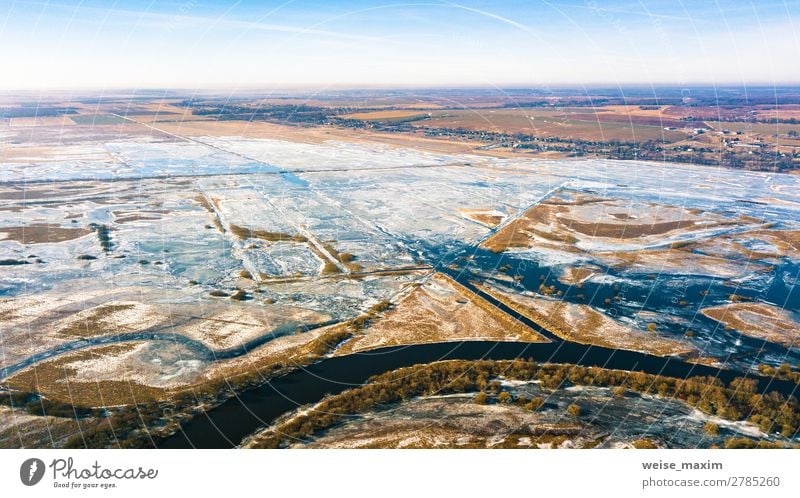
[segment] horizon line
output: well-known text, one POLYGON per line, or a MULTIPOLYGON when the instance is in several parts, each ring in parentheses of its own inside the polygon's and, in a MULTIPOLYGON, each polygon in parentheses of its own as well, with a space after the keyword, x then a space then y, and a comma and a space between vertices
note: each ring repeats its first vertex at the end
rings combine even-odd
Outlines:
POLYGON ((527 89, 556 90, 579 89, 638 88, 707 88, 711 89, 732 88, 800 88, 800 81, 767 82, 763 81, 725 82, 655 82, 651 83, 633 82, 576 82, 529 83, 521 82, 512 82, 494 85, 488 84, 360 84, 295 84, 251 84, 236 86, 204 86, 192 87, 180 85, 116 86, 96 87, 90 86, 23 88, 0 88, 0 95, 15 93, 70 92, 203 92, 289 92, 334 90, 340 91, 389 90, 410 90, 414 89, 427 90, 514 90, 527 89))

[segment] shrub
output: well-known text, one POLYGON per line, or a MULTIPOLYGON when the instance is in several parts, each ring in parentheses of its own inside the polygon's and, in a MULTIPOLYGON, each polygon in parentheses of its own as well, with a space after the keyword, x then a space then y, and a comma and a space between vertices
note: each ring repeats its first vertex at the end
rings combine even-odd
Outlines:
POLYGON ((524 408, 530 411, 535 411, 542 407, 544 404, 544 400, 540 397, 533 397, 529 402, 524 405, 524 408))
POLYGON ((232 296, 231 294, 231 299, 237 301, 244 301, 249 299, 248 295, 245 291, 241 290, 237 290, 232 296))
POLYGON ((386 300, 382 300, 371 307, 369 311, 375 313, 376 313, 388 310, 391 306, 391 305, 390 301, 386 300))
POLYGON ((322 274, 331 274, 340 273, 340 269, 339 268, 335 263, 329 261, 324 264, 322 271, 322 274))
POLYGON ((636 449, 659 449, 655 442, 650 439, 644 438, 645 439, 640 439, 632 442, 632 446, 636 449))
POLYGON ((511 394, 505 391, 502 391, 497 397, 498 402, 503 404, 507 404, 511 403, 513 399, 511 394))

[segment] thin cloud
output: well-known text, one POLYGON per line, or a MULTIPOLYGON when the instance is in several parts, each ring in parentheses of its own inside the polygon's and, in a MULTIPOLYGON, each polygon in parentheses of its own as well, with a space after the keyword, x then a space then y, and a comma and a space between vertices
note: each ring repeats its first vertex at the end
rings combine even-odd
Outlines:
POLYGON ((111 9, 81 5, 68 5, 53 3, 41 2, 19 1, 18 4, 22 4, 42 6, 46 8, 57 8, 100 13, 119 18, 129 19, 139 27, 143 26, 162 29, 176 29, 182 27, 205 27, 210 26, 228 28, 235 28, 253 31, 263 31, 311 35, 358 41, 378 42, 385 39, 381 38, 305 27, 262 22, 188 15, 182 14, 171 14, 142 11, 134 11, 123 9, 111 9))

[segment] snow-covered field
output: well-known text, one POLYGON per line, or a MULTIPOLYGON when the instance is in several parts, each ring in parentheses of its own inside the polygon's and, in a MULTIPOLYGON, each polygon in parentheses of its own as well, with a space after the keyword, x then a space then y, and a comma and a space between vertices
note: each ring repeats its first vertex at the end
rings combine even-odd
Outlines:
MULTIPOLYGON (((0 284, 1 311, 31 304, 34 297, 56 303, 66 295, 72 299, 68 313, 88 313, 122 288, 140 288, 139 303, 196 306, 198 316, 218 317, 190 328, 198 340, 215 347, 227 347, 308 319, 310 326, 329 319, 346 320, 403 291, 404 287, 425 277, 430 268, 478 253, 475 245, 489 234, 490 226, 468 213, 483 213, 504 223, 556 189, 609 199, 605 210, 626 211, 652 223, 680 219, 688 212, 703 212, 708 220, 746 219, 742 224, 621 242, 584 236, 572 251, 549 247, 510 250, 492 260, 492 268, 476 268, 476 275, 513 262, 522 286, 535 293, 541 282, 524 276, 538 268, 559 276, 567 266, 592 263, 603 269, 585 283, 605 290, 630 280, 646 290, 610 299, 612 306, 597 306, 615 321, 614 304, 697 317, 700 307, 723 304, 730 294, 743 288, 752 300, 785 298, 785 307, 797 307, 799 299, 790 284, 797 276, 796 239, 745 235, 725 241, 726 254, 716 254, 710 241, 752 225, 794 233, 800 225, 800 176, 630 161, 509 159, 447 154, 362 143, 328 142, 317 144, 232 137, 201 137, 184 141, 125 136, 103 141, 42 147, 0 164, 0 284), (264 320, 248 321, 246 330, 237 336, 235 322, 217 312, 222 303, 262 313, 264 320), (666 288, 717 285, 710 294, 683 293, 676 299, 688 305, 653 301, 645 291, 664 293, 666 288), (707 244, 674 260, 648 253, 650 246, 667 247, 690 240, 707 244), (82 235, 63 241, 47 239, 47 230, 64 237, 65 229, 83 229, 82 235), (768 255, 768 260, 741 256, 744 249, 768 255), (634 261, 621 261, 621 250, 643 255, 634 261), (248 237, 237 234, 237 227, 267 233, 248 237), (228 296, 243 291, 245 300, 233 303, 228 296), (22 230, 40 230, 32 240, 22 230), (662 279, 644 280, 644 274, 656 274, 662 279), (273 240, 289 234, 294 240, 273 240)), ((21 320, 28 336, 42 340, 6 341, 1 345, 9 364, 64 342, 58 331, 66 317, 34 311, 47 303, 37 302, 21 320)), ((702 318, 692 319, 693 345, 704 352, 713 345, 728 353, 738 353, 735 332, 721 331, 702 318)), ((129 320, 119 329, 153 328, 149 320, 129 320)), ((586 220, 603 211, 588 205, 576 211, 586 220)), ((674 323, 659 332, 673 338, 684 334, 674 323)), ((782 353, 771 351, 768 361, 779 362, 782 353)), ((578 299, 565 286, 563 299, 578 299)), ((783 354, 783 359, 797 359, 796 351, 783 354)), ((197 365, 182 365, 176 373, 197 365)))

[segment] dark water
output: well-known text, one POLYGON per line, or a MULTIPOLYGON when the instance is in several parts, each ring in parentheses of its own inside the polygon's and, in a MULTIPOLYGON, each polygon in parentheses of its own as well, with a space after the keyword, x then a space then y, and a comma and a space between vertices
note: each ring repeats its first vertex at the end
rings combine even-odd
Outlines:
MULTIPOLYGON (((798 351, 742 336, 726 330, 697 312, 701 308, 725 303, 732 291, 721 279, 668 275, 622 274, 611 268, 602 268, 608 275, 625 278, 635 284, 586 283, 581 287, 560 283, 557 278, 561 270, 507 254, 498 254, 453 242, 432 247, 408 240, 405 247, 416 248, 418 259, 436 264, 438 270, 449 275, 499 308, 554 341, 547 344, 472 342, 418 345, 392 348, 329 359, 291 373, 235 397, 187 422, 182 431, 160 443, 163 448, 230 448, 277 417, 302 405, 317 402, 327 394, 334 394, 364 383, 369 377, 402 367, 445 359, 501 359, 532 358, 541 362, 567 363, 650 373, 682 378, 699 375, 715 376, 726 382, 743 375, 749 367, 762 363, 799 362, 798 351), (665 358, 562 341, 540 326, 475 288, 470 281, 491 279, 498 273, 517 277, 516 290, 536 291, 540 285, 553 285, 565 301, 595 306, 612 316, 633 318, 642 311, 652 311, 659 317, 678 317, 684 321, 659 322, 659 333, 682 338, 688 322, 697 335, 693 340, 698 349, 715 356, 733 370, 722 370, 688 363, 676 358, 665 358), (680 299, 689 304, 678 305, 680 299)), ((43 360, 71 351, 101 344, 139 340, 157 340, 177 342, 187 347, 198 357, 210 361, 237 357, 277 336, 330 324, 293 327, 267 334, 239 347, 220 351, 211 350, 201 343, 176 334, 156 330, 74 342, 33 356, 18 364, 0 370, 0 379, 43 360)), ((800 293, 796 286, 800 265, 786 263, 777 267, 768 283, 761 288, 745 287, 736 290, 737 294, 766 301, 791 310, 800 308, 800 293)), ((760 388, 792 394, 798 387, 790 383, 760 379, 760 388)))
MULTIPOLYGON (((722 361, 729 367, 747 370, 762 363, 774 365, 800 363, 800 350, 745 336, 730 330, 700 313, 701 309, 728 303, 732 293, 754 301, 764 301, 793 312, 800 312, 800 286, 794 285, 800 277, 800 265, 787 261, 781 263, 757 285, 749 283, 734 288, 726 284, 724 279, 705 276, 623 272, 591 262, 601 268, 601 272, 620 281, 613 283, 587 282, 579 286, 558 282, 561 267, 539 266, 537 262, 507 253, 497 254, 471 245, 444 253, 434 247, 421 250, 429 260, 440 261, 438 270, 451 276, 462 284, 475 290, 469 280, 491 280, 495 275, 512 276, 518 280, 512 284, 500 281, 501 285, 511 286, 517 291, 538 291, 540 285, 553 286, 561 294, 558 299, 568 302, 596 307, 612 317, 642 322, 638 315, 644 312, 654 313, 654 317, 646 321, 658 321, 659 334, 676 339, 687 340, 684 335, 688 329, 695 333, 691 341, 699 350, 722 361), (460 265, 458 270, 450 269, 453 263, 460 265)), ((486 295, 477 292, 500 308, 505 308, 486 295)), ((525 322, 533 328, 539 330, 533 323, 525 322)), ((517 316, 506 308, 505 312, 517 316)))
MULTIPOLYGON (((332 358, 293 372, 232 398, 215 408, 197 416, 184 425, 181 431, 159 443, 160 448, 230 448, 240 443, 243 438, 271 422, 277 417, 302 405, 317 402, 328 394, 336 394, 363 383, 371 376, 406 366, 448 359, 476 360, 481 359, 499 360, 503 359, 530 358, 540 362, 566 363, 643 372, 683 378, 701 375, 712 375, 727 383, 742 373, 687 363, 675 358, 661 358, 639 353, 566 343, 531 344, 499 342, 463 342, 430 344, 388 348, 370 352, 332 358)), ((785 382, 760 379, 759 390, 776 390, 786 394, 794 393, 798 386, 785 382)))
MULTIPOLYGON (((721 279, 663 275, 623 275, 610 268, 603 268, 608 274, 642 281, 644 285, 586 283, 580 288, 558 282, 558 269, 538 265, 534 262, 455 243, 431 247, 422 245, 417 241, 406 241, 409 247, 416 246, 420 259, 438 263, 437 268, 480 295, 504 312, 516 318, 553 341, 547 344, 476 342, 428 344, 391 348, 329 359, 278 378, 258 388, 245 392, 188 422, 180 432, 160 443, 163 448, 230 448, 277 417, 302 405, 316 402, 328 394, 335 394, 364 383, 369 377, 402 367, 446 359, 500 359, 532 358, 540 362, 566 363, 643 372, 681 378, 700 375, 717 377, 725 382, 747 375, 740 370, 724 370, 688 363, 676 358, 663 358, 635 352, 617 350, 562 341, 540 326, 475 288, 471 283, 471 279, 485 279, 498 272, 518 277, 517 290, 536 290, 542 284, 555 286, 567 301, 595 306, 617 317, 632 317, 637 312, 652 311, 661 315, 683 316, 697 329, 700 349, 715 355, 728 366, 745 368, 762 363, 774 363, 798 357, 795 351, 721 330, 716 323, 696 313, 699 308, 724 303, 732 291, 721 279), (676 304, 685 299, 689 304, 682 307, 676 304)), ((763 290, 739 289, 737 293, 753 298, 769 299, 791 309, 797 309, 799 297, 792 283, 784 282, 783 274, 797 279, 798 266, 788 263, 777 269, 771 284, 763 290)), ((798 387, 791 383, 759 378, 759 389, 794 394, 798 387)), ((664 335, 683 337, 687 325, 658 324, 664 335)))

